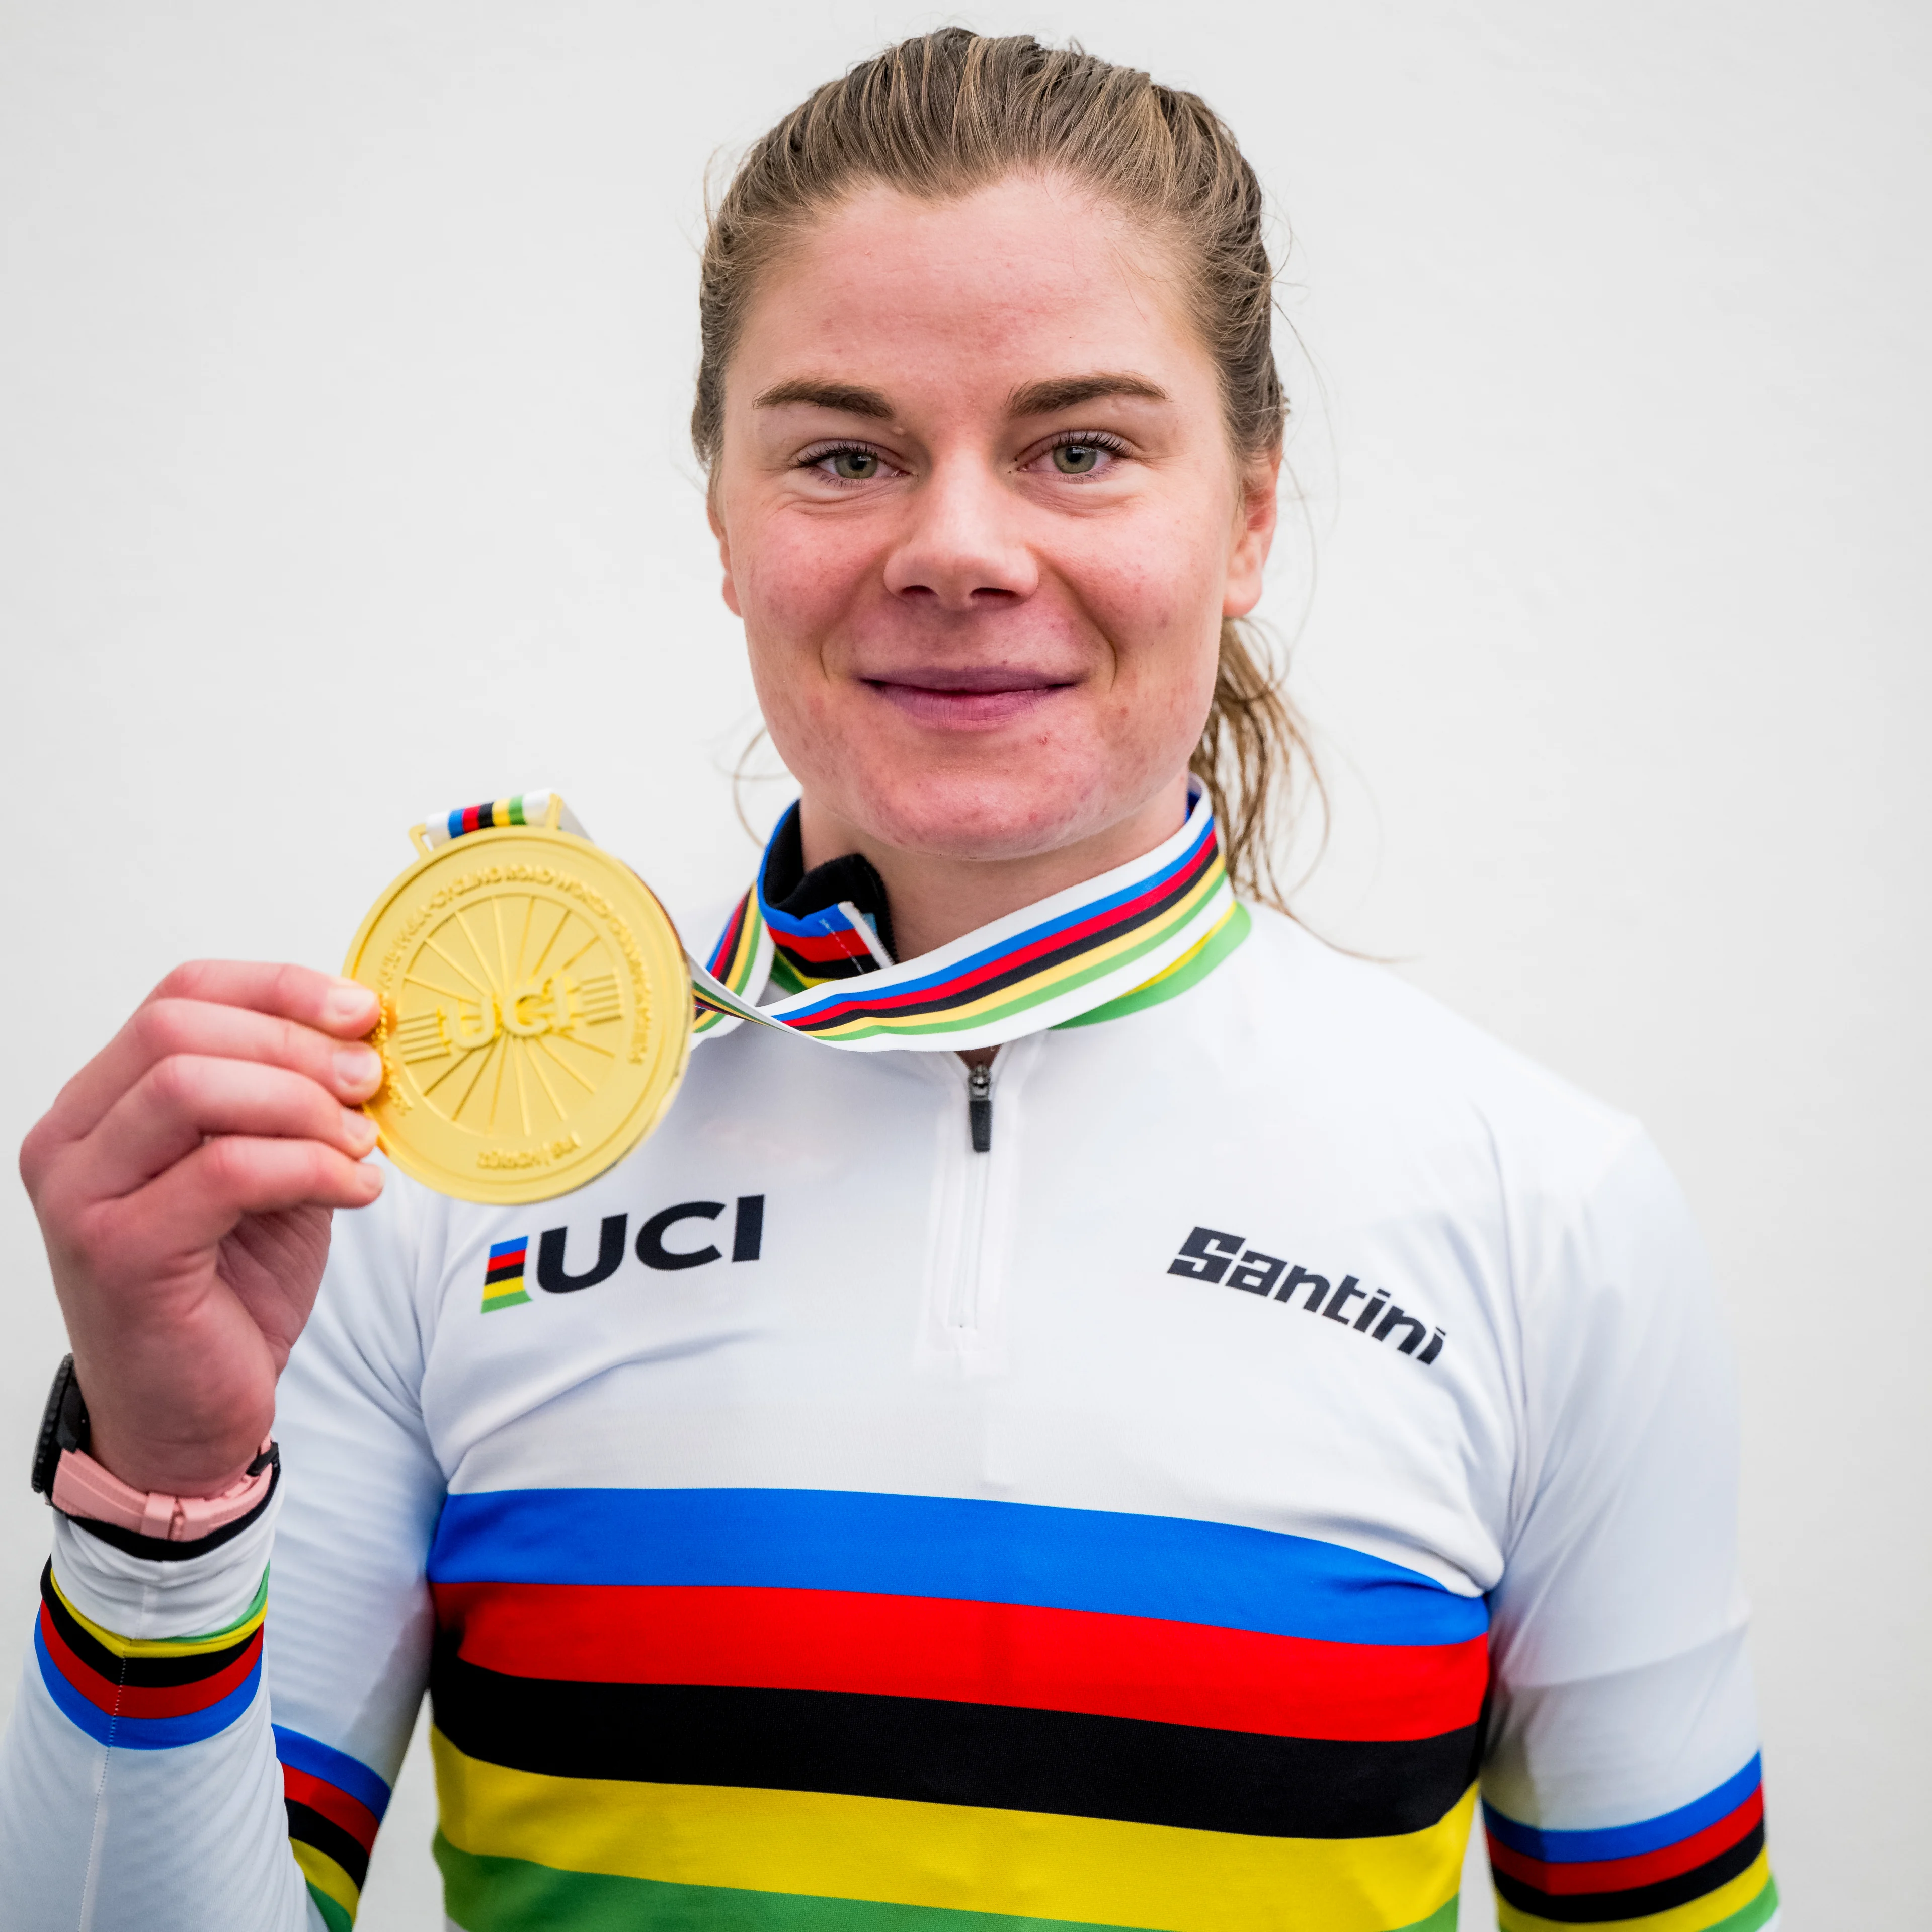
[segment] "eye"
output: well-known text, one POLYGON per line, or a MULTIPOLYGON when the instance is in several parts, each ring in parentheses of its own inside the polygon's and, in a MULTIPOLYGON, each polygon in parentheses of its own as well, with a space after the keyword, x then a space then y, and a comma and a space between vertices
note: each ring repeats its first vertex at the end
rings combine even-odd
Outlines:
POLYGON ((1044 463, 1048 473, 1071 479, 1102 476, 1127 454, 1125 446, 1114 438, 1103 434, 1068 432, 1028 464, 1028 467, 1038 470, 1044 463))
POLYGON ((892 466, 878 451, 859 445, 821 446, 805 452, 798 460, 799 467, 817 472, 832 480, 847 483, 862 483, 877 480, 892 472, 892 466))

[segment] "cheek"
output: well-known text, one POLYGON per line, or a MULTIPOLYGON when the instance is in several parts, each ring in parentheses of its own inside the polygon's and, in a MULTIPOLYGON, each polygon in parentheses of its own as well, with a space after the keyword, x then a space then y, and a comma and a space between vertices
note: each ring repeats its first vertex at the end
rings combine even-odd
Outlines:
POLYGON ((1114 647, 1115 681, 1143 700, 1168 694, 1184 706, 1211 692, 1222 604, 1225 561, 1212 532, 1186 518, 1174 518, 1135 532, 1132 541, 1122 542, 1118 532, 1078 560, 1073 573, 1078 596, 1114 647))
POLYGON ((876 566, 872 549, 853 528, 829 520, 779 517, 764 524, 734 547, 734 577, 753 650, 766 644, 787 649, 810 640, 824 624, 850 608, 876 566))
POLYGON ((752 540, 734 545, 733 577, 744 626, 749 666, 763 714, 781 752, 795 771, 817 763, 822 741, 836 734, 836 686, 829 674, 828 652, 862 595, 868 560, 843 532, 823 523, 779 518, 758 527, 752 540))

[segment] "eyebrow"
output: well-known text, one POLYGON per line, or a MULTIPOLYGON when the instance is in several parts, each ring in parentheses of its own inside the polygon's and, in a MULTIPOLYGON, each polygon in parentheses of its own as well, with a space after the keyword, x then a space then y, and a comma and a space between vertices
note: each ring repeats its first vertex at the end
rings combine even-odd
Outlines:
POLYGON ((834 382, 800 379, 782 382, 758 395, 754 405, 759 409, 794 404, 804 404, 880 420, 890 420, 895 413, 887 398, 878 392, 834 382))
POLYGON ((1115 398, 1131 398, 1158 402, 1168 400, 1166 392, 1146 379, 1126 373, 1098 373, 1089 375, 1053 379, 1027 386, 1014 392, 1009 400, 1009 414, 1019 417, 1052 413, 1097 400, 1115 398))
MULTIPOLYGON (((1162 403, 1168 400, 1166 392, 1146 379, 1127 373, 1103 372, 1082 376, 1049 379, 1016 389, 1008 400, 1009 414, 1016 418, 1049 414, 1106 398, 1130 398, 1162 403)), ((835 382, 803 377, 778 383, 756 397, 754 407, 766 408, 800 404, 881 421, 891 421, 896 413, 887 398, 878 391, 835 382)))

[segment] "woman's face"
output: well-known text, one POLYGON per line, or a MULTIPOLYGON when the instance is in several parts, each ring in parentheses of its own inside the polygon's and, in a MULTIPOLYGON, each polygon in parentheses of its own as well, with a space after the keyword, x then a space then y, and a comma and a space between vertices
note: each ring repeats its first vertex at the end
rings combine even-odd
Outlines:
POLYGON ((1063 187, 1015 176, 963 200, 930 205, 878 188, 827 215, 762 278, 726 376, 724 435, 712 496, 728 605, 744 619, 756 687, 774 743, 803 790, 808 861, 856 846, 965 860, 1018 859, 1054 851, 1148 817, 1154 844, 1179 824, 1186 766, 1211 700, 1221 620, 1253 607, 1274 522, 1274 463, 1240 466, 1228 447, 1215 370, 1187 320, 1168 253, 1116 214, 1063 187))

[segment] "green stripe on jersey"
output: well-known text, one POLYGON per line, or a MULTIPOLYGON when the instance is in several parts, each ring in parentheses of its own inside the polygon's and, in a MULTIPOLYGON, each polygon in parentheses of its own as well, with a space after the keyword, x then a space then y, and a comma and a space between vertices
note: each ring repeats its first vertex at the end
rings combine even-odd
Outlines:
MULTIPOLYGON (((434 1850, 446 1881, 446 1910, 464 1932, 1088 1932, 1071 1922, 1010 1916, 956 1910, 686 1885, 556 1869, 518 1859, 472 1854, 454 1846, 439 1832, 434 1850)), ((1108 1928, 1108 1932, 1136 1932, 1136 1928, 1108 1928)), ((1433 1918, 1426 1932, 1438 1932, 1433 1918)))
POLYGON ((350 1912, 340 1904, 310 1882, 307 1888, 310 1898, 328 1932, 352 1932, 353 1920, 350 1912))
MULTIPOLYGON (((457 1848, 439 1831, 433 1849, 446 1882, 446 1907, 451 1919, 466 1932, 1098 1932, 1088 1922, 992 1914, 960 1910, 686 1885, 554 1868, 522 1860, 471 1853, 457 1848)), ((1424 1920, 1391 1932, 1456 1932, 1458 1901, 1453 1898, 1424 1920)), ((1106 1932, 1136 1932, 1136 1928, 1108 1927, 1106 1932)), ((1736 1932, 1747 1932, 1740 1918, 1736 1932)))

